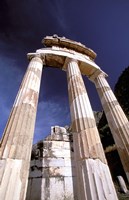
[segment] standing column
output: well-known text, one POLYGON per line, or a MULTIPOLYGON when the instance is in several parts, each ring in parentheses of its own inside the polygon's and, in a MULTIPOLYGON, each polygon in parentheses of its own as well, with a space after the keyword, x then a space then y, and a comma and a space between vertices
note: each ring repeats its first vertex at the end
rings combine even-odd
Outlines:
POLYGON ((70 106, 71 115, 72 123, 73 139, 74 147, 77 178, 78 199, 81 200, 96 200, 94 199, 100 200, 105 199, 116 200, 117 198, 115 190, 107 163, 105 157, 100 139, 93 113, 85 87, 78 65, 78 62, 75 60, 69 60, 66 65, 67 65, 67 73, 68 87, 70 106))
POLYGON ((35 122, 39 93, 41 78, 43 63, 40 57, 36 56, 31 60, 25 75, 17 96, 10 115, 9 119, 7 123, 1 143, 0 154, 0 199, 3 200, 23 200, 25 199, 28 180, 28 175, 29 167, 31 152, 33 137, 35 122))
POLYGON ((129 182, 129 122, 123 111, 118 102, 110 87, 105 78, 106 75, 103 73, 98 74, 100 75, 96 75, 94 74, 91 78, 91 80, 94 82, 98 92, 107 120, 112 133, 117 147, 118 152, 120 156, 123 167, 125 171, 128 180, 129 182))

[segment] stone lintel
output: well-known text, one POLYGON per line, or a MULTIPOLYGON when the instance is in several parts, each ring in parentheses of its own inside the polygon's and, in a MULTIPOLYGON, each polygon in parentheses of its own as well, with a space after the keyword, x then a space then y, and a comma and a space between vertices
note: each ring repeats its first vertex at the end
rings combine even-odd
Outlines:
POLYGON ((79 52, 83 54, 87 55, 93 60, 95 59, 97 55, 94 51, 89 48, 88 48, 84 45, 79 42, 74 41, 66 38, 64 37, 60 37, 56 35, 52 35, 54 36, 46 36, 42 41, 43 44, 47 47, 49 47, 56 46, 65 48, 76 51, 77 52, 79 52))
POLYGON ((95 78, 97 78, 99 76, 104 76, 105 78, 109 76, 105 73, 105 72, 100 69, 98 70, 97 68, 97 70, 93 72, 94 73, 89 76, 88 77, 90 81, 94 82, 95 78))
POLYGON ((80 70, 83 75, 89 76, 94 73, 95 70, 96 72, 96 69, 100 70, 99 66, 87 56, 80 53, 78 53, 74 52, 74 53, 64 49, 56 48, 58 49, 48 48, 45 48, 37 50, 35 54, 40 54, 41 58, 43 57, 44 58, 45 56, 45 65, 47 65, 47 66, 61 69, 66 70, 64 65, 67 58, 75 60, 79 61, 78 62, 78 63, 80 70))

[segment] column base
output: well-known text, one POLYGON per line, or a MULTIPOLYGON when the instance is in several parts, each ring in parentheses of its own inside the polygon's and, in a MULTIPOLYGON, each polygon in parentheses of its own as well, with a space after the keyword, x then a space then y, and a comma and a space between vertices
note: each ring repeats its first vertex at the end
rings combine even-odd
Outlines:
MULTIPOLYGON (((22 180, 23 172, 22 168, 23 166, 23 162, 22 160, 14 159, 2 159, 4 160, 0 160, 0 199, 3 200, 20 200, 21 196, 22 188, 22 180)), ((22 200, 24 200, 23 197, 22 200)), ((25 189, 24 187, 23 189, 25 189)))
POLYGON ((85 160, 76 162, 77 166, 77 172, 78 176, 76 176, 81 178, 78 181, 77 179, 78 195, 78 200, 105 200, 103 199, 112 200, 118 200, 114 186, 112 180, 108 166, 100 161, 99 159, 87 159, 85 160))

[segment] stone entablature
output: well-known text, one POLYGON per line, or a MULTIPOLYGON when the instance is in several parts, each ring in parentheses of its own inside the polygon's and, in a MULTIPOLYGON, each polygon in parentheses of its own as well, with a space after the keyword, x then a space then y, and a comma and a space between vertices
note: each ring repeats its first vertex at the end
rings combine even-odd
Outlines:
POLYGON ((84 54, 88 56, 93 60, 95 59, 97 55, 96 54, 92 49, 88 48, 84 45, 79 42, 74 41, 66 38, 64 37, 59 37, 58 35, 55 35, 51 36, 46 36, 42 41, 43 44, 47 47, 51 47, 56 46, 64 48, 71 50, 74 50, 76 52, 80 52, 78 53, 84 54))
POLYGON ((67 65, 67 60, 70 59, 78 60, 79 64, 79 67, 82 75, 90 76, 97 72, 97 73, 101 73, 102 71, 98 65, 94 62, 95 56, 96 58, 96 53, 92 50, 88 48, 84 45, 80 43, 67 39, 63 37, 53 36, 46 36, 42 41, 42 42, 46 47, 47 48, 42 48, 37 50, 36 53, 28 53, 27 55, 28 59, 30 59, 34 56, 38 55, 39 56, 44 60, 44 64, 47 66, 56 67, 54 68, 59 68, 66 71, 67 65))

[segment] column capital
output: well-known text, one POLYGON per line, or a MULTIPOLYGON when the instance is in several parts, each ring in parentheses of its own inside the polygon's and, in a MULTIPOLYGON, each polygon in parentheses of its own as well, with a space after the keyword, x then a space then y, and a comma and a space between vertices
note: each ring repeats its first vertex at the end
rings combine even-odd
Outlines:
POLYGON ((79 64, 79 61, 73 58, 66 57, 64 64, 62 68, 62 70, 66 71, 68 64, 73 61, 73 62, 77 62, 75 63, 79 64))
POLYGON ((42 60, 43 64, 45 64, 45 54, 35 53, 29 53, 28 52, 27 57, 30 62, 33 58, 38 58, 42 60))
POLYGON ((100 69, 97 69, 93 74, 88 77, 90 81, 95 82, 95 79, 99 76, 100 77, 101 76, 107 78, 105 77, 109 77, 108 76, 105 72, 100 69))

